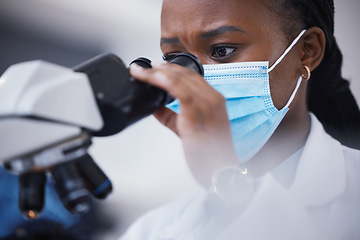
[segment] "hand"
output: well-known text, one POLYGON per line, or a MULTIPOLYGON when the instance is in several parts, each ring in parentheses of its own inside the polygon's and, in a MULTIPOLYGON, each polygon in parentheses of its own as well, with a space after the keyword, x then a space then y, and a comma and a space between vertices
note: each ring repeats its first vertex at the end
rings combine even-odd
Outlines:
POLYGON ((130 70, 131 75, 139 80, 163 89, 179 100, 181 104, 181 112, 177 114, 171 110, 165 107, 158 110, 154 115, 160 122, 172 130, 181 138, 187 162, 189 167, 197 181, 205 186, 209 186, 212 174, 215 170, 224 166, 233 165, 238 164, 233 146, 229 122, 226 110, 226 102, 223 96, 209 85, 202 76, 190 69, 175 64, 167 63, 161 64, 152 64, 152 69, 145 69, 135 64, 131 65, 130 70))

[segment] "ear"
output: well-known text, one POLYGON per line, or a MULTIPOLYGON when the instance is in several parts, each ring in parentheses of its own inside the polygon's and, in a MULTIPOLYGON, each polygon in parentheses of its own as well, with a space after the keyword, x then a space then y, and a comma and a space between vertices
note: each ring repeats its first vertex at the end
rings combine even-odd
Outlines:
POLYGON ((303 73, 304 71, 303 65, 309 67, 310 71, 312 71, 317 67, 318 67, 322 60, 324 55, 326 43, 326 39, 324 33, 320 28, 316 27, 310 27, 306 32, 303 37, 302 46, 303 55, 301 59, 302 67, 302 69, 298 72, 303 73))

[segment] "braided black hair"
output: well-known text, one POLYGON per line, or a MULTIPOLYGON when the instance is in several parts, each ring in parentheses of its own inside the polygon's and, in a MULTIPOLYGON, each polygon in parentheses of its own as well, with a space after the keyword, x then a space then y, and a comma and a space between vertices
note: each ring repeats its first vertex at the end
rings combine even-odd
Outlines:
POLYGON ((279 15, 283 22, 282 27, 290 39, 294 37, 302 29, 307 29, 315 26, 321 28, 325 35, 326 41, 325 55, 321 63, 313 72, 308 85, 307 98, 307 105, 309 110, 314 113, 321 122, 328 133, 345 145, 354 148, 360 149, 360 110, 349 87, 349 82, 342 77, 341 69, 342 67, 342 54, 337 44, 334 34, 334 4, 333 0, 269 0, 271 6, 279 15))

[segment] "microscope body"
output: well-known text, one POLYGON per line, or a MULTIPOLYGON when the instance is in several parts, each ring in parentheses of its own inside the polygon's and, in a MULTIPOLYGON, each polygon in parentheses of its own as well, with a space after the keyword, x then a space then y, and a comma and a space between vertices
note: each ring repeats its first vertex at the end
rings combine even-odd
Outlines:
MULTIPOLYGON (((120 59, 111 53, 98 56, 71 69, 42 61, 34 61, 16 64, 7 69, 0 79, 0 165, 19 176, 19 208, 24 216, 33 218, 40 213, 44 204, 44 194, 46 175, 50 174, 55 183, 55 188, 65 207, 72 213, 80 213, 87 212, 90 207, 90 195, 100 199, 105 198, 112 190, 111 182, 87 152, 91 144, 92 137, 114 135, 133 123, 153 113, 159 108, 174 100, 169 94, 160 89, 141 82, 131 77, 128 69, 120 59)), ((198 59, 192 55, 184 53, 177 56, 170 62, 187 67, 203 75, 203 68, 198 59)), ((131 62, 146 68, 151 68, 151 61, 142 57, 131 62)))
POLYGON ((103 122, 94 97, 93 92, 86 75, 61 66, 42 61, 32 61, 14 65, 7 69, 0 79, 0 131, 2 140, 0 146, 0 164, 5 162, 11 165, 13 171, 19 173, 38 169, 46 168, 55 164, 61 159, 66 160, 61 152, 49 151, 58 145, 74 141, 74 139, 83 139, 86 130, 98 130, 102 128, 103 122), (35 156, 33 164, 20 162, 10 164, 17 159, 31 157, 35 156))
POLYGON ((44 195, 46 179, 46 174, 50 172, 56 183, 56 189, 65 206, 70 212, 77 213, 89 211, 90 205, 90 194, 85 185, 86 179, 80 176, 80 168, 73 163, 76 159, 77 164, 81 164, 80 159, 86 159, 87 163, 96 169, 102 183, 108 181, 107 190, 111 190, 111 185, 106 176, 86 153, 91 143, 90 131, 100 130, 104 124, 95 100, 91 86, 86 75, 61 66, 42 61, 32 61, 14 65, 7 69, 0 79, 0 164, 4 164, 4 168, 19 176, 19 207, 24 216, 33 217, 40 213, 44 204, 44 195))

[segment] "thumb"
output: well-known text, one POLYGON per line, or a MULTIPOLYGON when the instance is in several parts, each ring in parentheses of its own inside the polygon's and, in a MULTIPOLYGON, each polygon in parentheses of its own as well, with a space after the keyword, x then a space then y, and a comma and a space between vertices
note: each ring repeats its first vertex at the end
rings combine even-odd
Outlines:
POLYGON ((171 109, 164 107, 162 107, 159 109, 153 114, 156 119, 162 124, 167 127, 179 136, 178 131, 176 125, 177 114, 173 111, 171 109))

